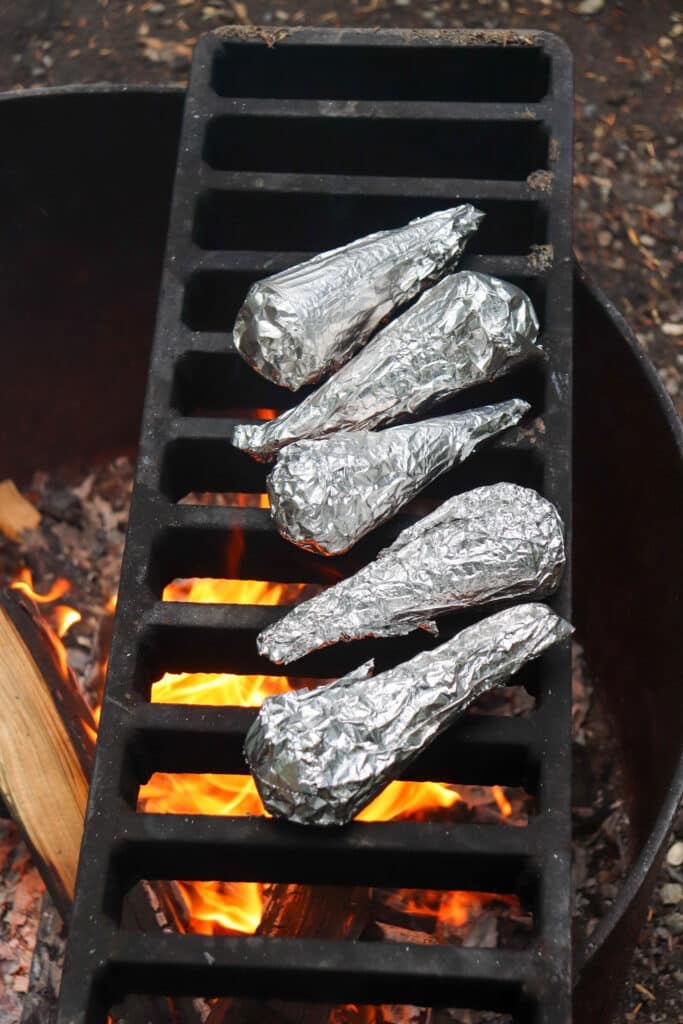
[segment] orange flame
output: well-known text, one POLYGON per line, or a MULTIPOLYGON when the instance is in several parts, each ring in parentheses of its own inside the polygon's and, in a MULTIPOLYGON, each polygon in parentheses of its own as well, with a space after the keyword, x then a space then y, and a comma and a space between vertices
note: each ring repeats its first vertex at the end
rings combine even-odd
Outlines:
POLYGON ((165 673, 161 679, 152 684, 151 699, 153 703, 187 704, 217 706, 232 706, 259 707, 265 698, 289 690, 290 686, 287 678, 278 676, 217 674, 201 673, 165 673))
POLYGON ((264 605, 282 605, 291 603, 299 597, 303 591, 309 588, 309 584, 299 583, 273 583, 268 581, 236 579, 192 578, 174 580, 164 587, 162 598, 164 601, 264 605))
POLYGON ((507 818, 511 816, 513 811, 512 806, 501 786, 495 784, 492 788, 492 794, 502 815, 507 818))
POLYGON ((73 607, 66 605, 58 605, 53 608, 52 613, 55 619, 57 635, 62 639, 70 628, 82 619, 81 614, 73 607))
MULTIPOLYGON (((155 773, 139 790, 138 811, 149 813, 217 815, 222 816, 267 816, 251 775, 171 773, 155 773)), ((187 907, 191 930, 203 934, 253 934, 258 928, 263 911, 264 887, 260 882, 207 882, 183 881, 177 883, 187 907)), ((288 677, 221 673, 166 673, 151 686, 151 702, 156 703, 257 707, 268 697, 291 689, 292 682, 288 677)), ((252 580, 195 578, 171 581, 163 590, 163 600, 209 603, 280 604, 292 602, 307 585, 252 580)), ((393 781, 355 819, 362 822, 382 822, 408 817, 421 821, 440 809, 451 808, 463 799, 453 786, 436 782, 393 781)), ((404 912, 435 916, 440 923, 459 927, 488 900, 509 898, 469 892, 438 893, 402 889, 398 893, 404 912)), ((13 585, 43 603, 56 600, 70 589, 68 581, 59 578, 45 595, 36 595, 30 570, 23 570, 13 585)), ((80 618, 79 612, 69 606, 59 605, 52 609, 60 637, 80 618)), ((236 575, 243 549, 243 536, 234 534, 228 553, 229 569, 236 575)), ((495 786, 491 791, 502 815, 509 817, 513 810, 502 788, 495 786)), ((53 633, 50 637, 66 666, 66 652, 53 633)), ((117 604, 115 594, 105 608, 111 613, 117 604)), ((95 723, 99 723, 99 707, 94 713, 95 723)))
POLYGON ((29 568, 23 566, 18 572, 10 585, 10 588, 19 590, 27 595, 35 602, 39 604, 45 604, 50 603, 64 596, 71 588, 69 581, 64 578, 58 577, 52 585, 46 594, 37 593, 34 588, 32 572, 29 568))

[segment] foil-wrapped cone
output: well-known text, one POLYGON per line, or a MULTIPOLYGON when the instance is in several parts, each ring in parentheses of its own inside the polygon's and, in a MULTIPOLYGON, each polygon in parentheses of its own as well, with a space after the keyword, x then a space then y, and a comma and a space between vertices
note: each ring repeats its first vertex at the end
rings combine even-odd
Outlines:
POLYGON ((384 637, 403 635, 421 627, 436 633, 434 617, 454 609, 483 604, 494 600, 533 594, 541 596, 551 592, 559 581, 565 560, 562 523, 555 507, 533 490, 507 483, 478 488, 452 498, 403 532, 366 567, 298 606, 257 636, 258 652, 276 663, 288 663, 324 646, 369 636, 384 637))
POLYGON ((300 547, 327 555, 345 552, 363 536, 393 515, 434 479, 469 456, 480 442, 516 424, 530 407, 527 402, 515 399, 456 414, 395 427, 379 432, 362 431, 335 434, 327 438, 295 442, 281 452, 267 482, 271 512, 279 531, 284 537, 300 547))
POLYGON ((246 361, 266 378, 294 390, 316 381, 343 363, 364 344, 384 317, 410 300, 460 257, 470 236, 474 233, 485 214, 470 205, 463 205, 419 218, 400 228, 376 233, 329 252, 252 285, 238 314, 233 333, 235 346, 246 361))
POLYGON ((268 423, 236 426, 232 443, 263 460, 294 441, 342 431, 370 429, 417 412, 468 387, 498 377, 523 360, 542 351, 535 343, 540 328, 530 299, 518 287, 495 278, 466 270, 447 277, 424 294, 414 305, 378 333, 360 353, 297 406, 268 423))
POLYGON ((313 691, 294 691, 266 699, 245 740, 245 755, 266 809, 275 816, 310 825, 329 826, 347 824, 479 695, 498 685, 502 685, 527 662, 570 635, 573 628, 544 605, 532 603, 505 609, 461 631, 451 640, 369 680, 362 669, 313 691))

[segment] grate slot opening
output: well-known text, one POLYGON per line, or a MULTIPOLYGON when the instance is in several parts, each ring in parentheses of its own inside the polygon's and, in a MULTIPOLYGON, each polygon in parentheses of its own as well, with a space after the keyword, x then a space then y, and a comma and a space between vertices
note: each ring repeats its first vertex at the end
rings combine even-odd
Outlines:
POLYGON ((238 311, 251 284, 262 275, 247 272, 246 271, 199 271, 192 274, 185 285, 181 317, 183 322, 191 329, 201 331, 231 331, 238 311))
POLYGON ((232 97, 453 102, 458 101, 540 101, 549 89, 550 59, 540 47, 505 45, 441 48, 437 46, 385 47, 364 46, 288 45, 269 48, 260 44, 249 46, 226 42, 217 50, 213 63, 211 85, 218 95, 232 97))
MULTIPOLYGON (((323 587, 338 578, 337 569, 308 552, 295 548, 281 538, 274 528, 250 530, 232 529, 228 527, 223 529, 210 527, 186 527, 170 528, 161 532, 153 548, 149 581, 156 595, 161 598, 165 586, 175 580, 204 579, 259 581, 287 584, 317 584, 323 587)), ((234 604, 264 604, 273 602, 259 601, 247 602, 239 600, 234 604)), ((267 514, 260 511, 249 514, 261 516, 267 514)), ((288 595, 285 603, 292 603, 288 595)))
MULTIPOLYGON (((270 467, 258 462, 233 447, 227 439, 177 439, 166 447, 162 464, 162 492, 175 502, 191 493, 202 492, 212 494, 243 492, 263 495, 266 491, 266 477, 270 467)), ((541 459, 531 447, 524 450, 485 444, 467 460, 438 479, 420 494, 420 499, 443 499, 477 486, 505 481, 536 488, 542 486, 543 468, 541 459)), ((401 529, 406 524, 405 511, 370 536, 384 538, 385 543, 395 535, 397 523, 401 529)), ((226 576, 223 559, 212 569, 191 572, 195 576, 226 576)), ((284 559, 284 554, 278 545, 277 554, 279 560, 284 559)), ((226 528, 229 524, 230 512, 226 512, 226 528)))
MULTIPOLYGON (((425 771, 413 766, 404 775, 400 776, 358 817, 358 821, 428 821, 501 827, 525 827, 534 811, 533 801, 522 787, 497 787, 498 798, 483 785, 458 782, 436 782, 423 776, 425 771)), ((204 815, 220 818, 249 817, 266 817, 253 780, 243 767, 243 772, 153 772, 138 790, 137 811, 141 814, 188 815, 204 815)))
MULTIPOLYGON (((209 352, 186 352, 176 363, 171 397, 172 407, 182 415, 210 416, 219 414, 247 421, 264 419, 272 411, 278 413, 297 404, 312 389, 303 389, 296 393, 277 386, 251 370, 240 356, 234 351, 228 351, 228 338, 226 337, 226 351, 217 353, 209 352)), ((238 309, 246 294, 246 288, 238 301, 238 309)))
MULTIPOLYGON (((247 250, 293 252, 322 251, 335 248, 372 232, 402 226, 412 219, 467 201, 456 194, 446 199, 432 197, 310 194, 289 192, 209 190, 200 195, 195 212, 193 240, 207 250, 247 250)), ((488 215, 468 246, 468 254, 525 255, 533 245, 545 243, 547 236, 547 220, 545 207, 533 200, 477 200, 471 200, 488 215)))
MULTIPOLYGON (((143 879, 127 892, 121 912, 124 920, 131 917, 131 903, 138 905, 144 897, 161 910, 170 930, 180 934, 227 935, 260 934, 260 922, 274 918, 274 900, 289 905, 277 914, 277 938, 381 942, 474 948, 527 949, 535 937, 533 911, 524 907, 516 893, 486 893, 467 889, 453 890, 410 887, 391 889, 387 887, 295 885, 290 883, 143 879), (207 911, 211 912, 217 905, 223 909, 220 923, 207 919, 207 911)), ((153 931, 152 922, 145 921, 139 931, 153 931)))
MULTIPOLYGON (((194 331, 231 332, 238 311, 251 284, 268 275, 264 273, 252 273, 228 270, 212 270, 193 272, 185 286, 182 313, 183 322, 194 331)), ((545 321, 545 283, 536 276, 513 276, 504 272, 503 277, 527 291, 534 304, 542 329, 545 321)), ((268 402, 259 400, 258 404, 268 405, 268 402)), ((467 267, 467 259, 463 265, 467 267)))
POLYGON ((288 118, 284 133, 281 117, 220 116, 211 121, 207 129, 203 158, 214 170, 235 171, 333 174, 395 177, 465 178, 485 180, 523 180, 534 170, 548 168, 548 138, 541 121, 464 121, 337 118, 288 118), (316 138, 315 152, 311 152, 311 138, 316 138))
MULTIPOLYGON (((265 493, 267 467, 233 446, 227 438, 177 439, 166 445, 163 455, 161 477, 161 490, 170 500, 177 501, 190 492, 227 493, 232 492, 265 493)), ((201 572, 194 575, 208 575, 201 572)))
MULTIPOLYGON (((186 353, 176 362, 171 400, 174 410, 183 416, 228 417, 245 421, 260 420, 298 404, 313 388, 304 388, 294 393, 270 383, 249 368, 242 358, 233 351, 220 353, 198 352, 186 353)), ((545 396, 544 368, 542 361, 519 368, 495 381, 466 390, 452 399, 422 413, 420 418, 459 411, 516 397, 525 399, 532 407, 529 415, 533 417, 542 414, 545 396)), ((529 293, 540 319, 545 314, 545 293, 542 283, 529 277, 516 282, 529 293)))

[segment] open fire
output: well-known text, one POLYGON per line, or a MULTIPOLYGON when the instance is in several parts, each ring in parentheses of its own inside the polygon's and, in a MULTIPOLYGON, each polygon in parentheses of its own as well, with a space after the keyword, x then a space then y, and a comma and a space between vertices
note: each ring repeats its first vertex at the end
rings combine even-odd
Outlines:
MULTIPOLYGON (((526 820, 522 801, 511 802, 502 787, 456 787, 436 781, 394 781, 357 816, 360 822, 381 822, 401 819, 424 820, 454 816, 457 810, 468 810, 472 805, 484 807, 502 823, 523 825, 526 820)), ((139 812, 233 816, 267 816, 251 775, 156 773, 138 791, 139 812)), ((179 882, 176 887, 185 904, 182 916, 189 931, 202 934, 254 934, 261 922, 268 886, 254 882, 179 882)), ((257 707, 269 696, 306 685, 314 685, 313 681, 277 675, 245 675, 197 672, 193 673, 166 673, 151 685, 151 702, 156 703, 257 707)), ((416 927, 439 937, 439 941, 457 941, 457 931, 490 904, 519 909, 517 898, 476 892, 448 892, 425 890, 393 890, 385 902, 389 911, 415 923, 416 927)), ((285 605, 311 594, 311 585, 240 579, 236 576, 242 541, 238 535, 230 546, 228 564, 236 578, 174 580, 163 589, 164 601, 285 605)), ((44 594, 36 591, 30 571, 24 567, 11 584, 39 604, 53 631, 53 641, 63 660, 66 655, 60 639, 82 617, 74 607, 60 602, 71 589, 69 581, 59 577, 44 594)), ((116 599, 112 596, 107 609, 113 611, 116 599)), ((93 708, 95 721, 99 720, 99 708, 93 708)))

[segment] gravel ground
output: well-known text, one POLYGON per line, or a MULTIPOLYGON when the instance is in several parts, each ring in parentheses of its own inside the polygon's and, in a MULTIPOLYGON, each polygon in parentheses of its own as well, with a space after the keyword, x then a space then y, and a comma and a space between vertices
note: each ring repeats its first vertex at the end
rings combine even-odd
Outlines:
POLYGON ((681 176, 683 148, 680 126, 683 109, 681 79, 676 73, 683 41, 683 7, 667 0, 578 0, 573 4, 547 0, 355 0, 335 6, 330 0, 210 0, 28 0, 0 5, 0 90, 84 82, 185 83, 194 42, 203 33, 222 24, 453 27, 532 27, 558 32, 572 47, 576 65, 575 245, 578 255, 627 318, 654 362, 669 394, 683 414, 683 298, 677 184, 681 176))

